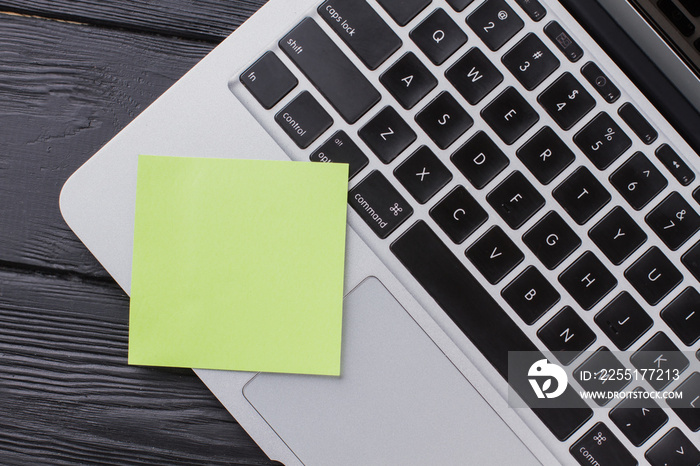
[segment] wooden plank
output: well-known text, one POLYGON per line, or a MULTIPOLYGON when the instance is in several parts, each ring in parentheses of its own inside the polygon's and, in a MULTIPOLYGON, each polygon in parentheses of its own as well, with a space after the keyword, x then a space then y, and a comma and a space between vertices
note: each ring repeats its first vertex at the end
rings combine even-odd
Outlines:
POLYGON ((59 192, 67 177, 208 52, 214 46, 207 43, 6 14, 0 16, 0 144, 0 263, 16 263, 89 275, 107 277, 106 273, 64 223, 58 208, 59 192))
POLYGON ((199 464, 273 464, 189 369, 167 369, 127 366, 128 299, 117 286, 85 282, 79 279, 20 272, 0 268, 0 434, 0 464, 67 464, 124 463, 199 464))
POLYGON ((263 5, 266 0, 171 0, 167 2, 155 2, 150 0, 0 0, 0 10, 9 11, 112 27, 154 32, 179 37, 218 42, 227 36, 240 24, 263 5))

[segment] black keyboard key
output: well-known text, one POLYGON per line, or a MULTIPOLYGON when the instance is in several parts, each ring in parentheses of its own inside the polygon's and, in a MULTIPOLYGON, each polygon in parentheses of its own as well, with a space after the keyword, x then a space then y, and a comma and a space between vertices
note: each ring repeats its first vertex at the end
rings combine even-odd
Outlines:
POLYGON ((625 210, 617 206, 594 226, 589 232, 589 236, 613 264, 619 265, 643 244, 647 240, 647 236, 644 232, 630 216, 625 210))
POLYGON ((658 137, 658 133, 645 118, 631 103, 627 102, 622 105, 618 110, 618 114, 633 131, 638 136, 641 141, 648 145, 653 143, 658 137))
POLYGON ((603 423, 598 422, 580 439, 570 448, 570 452, 579 463, 584 466, 590 466, 594 464, 601 466, 635 466, 639 463, 629 452, 624 446, 603 423))
POLYGON ((580 239, 567 223, 560 217, 558 213, 552 211, 547 214, 522 236, 523 241, 528 247, 547 268, 551 270, 555 268, 565 259, 573 253, 582 243, 580 239))
POLYGON ((396 22, 400 26, 404 26, 408 23, 431 3, 432 0, 376 0, 396 22))
POLYGON ((654 165, 649 161, 645 155, 640 152, 636 152, 633 156, 621 165, 609 178, 611 183, 617 190, 635 210, 640 210, 650 202, 655 197, 668 185, 667 181, 654 165))
POLYGON ((678 428, 674 427, 645 453, 645 457, 652 466, 697 466, 700 462, 700 452, 697 448, 678 428))
POLYGON ((519 264, 524 258, 523 254, 503 230, 499 226, 494 226, 477 240, 474 244, 467 249, 466 255, 474 265, 491 284, 495 284, 499 282, 519 264))
POLYGON ((630 358, 631 363, 638 369, 639 373, 655 390, 659 391, 663 389, 672 382, 677 381, 678 374, 682 373, 689 365, 689 361, 679 350, 673 342, 662 332, 657 332, 649 341, 639 348, 630 358))
POLYGON ((585 323, 581 318, 570 306, 566 306, 543 326, 537 333, 539 337, 547 347, 562 364, 568 365, 593 343, 596 339, 596 335, 585 323))
POLYGON ((573 263, 563 272, 559 275, 559 281, 579 305, 585 310, 590 310, 605 296, 613 290, 617 284, 617 281, 611 273, 592 252, 587 251, 573 263))
POLYGON ((431 198, 452 179, 452 174, 429 148, 425 146, 422 146, 417 150, 394 170, 395 176, 419 203, 423 204, 431 198))
POLYGON ((534 33, 529 33, 522 39, 510 50, 503 56, 502 61, 509 70, 527 90, 533 90, 560 66, 560 62, 534 33))
POLYGON ((572 75, 571 73, 567 72, 561 76, 544 91, 538 97, 538 101, 551 117, 562 129, 567 130, 571 128, 595 107, 595 100, 572 75))
MULTIPOLYGON (((700 293, 694 288, 688 287, 668 305, 661 312, 661 317, 686 346, 691 346, 700 339, 700 293)), ((700 409, 700 402, 697 407, 700 409)))
POLYGON ((700 429, 700 373, 695 372, 673 391, 682 397, 667 400, 667 403, 688 427, 692 431, 697 433, 700 429))
POLYGON ((553 196, 562 206, 572 218, 576 222, 581 225, 585 223, 589 220, 604 206, 610 201, 611 196, 597 179, 586 167, 580 167, 575 171, 558 186, 552 192, 553 196))
POLYGON ((579 383, 584 390, 588 392, 602 392, 605 396, 593 400, 600 406, 604 406, 614 397, 613 393, 618 392, 627 386, 631 382, 624 377, 616 377, 617 372, 627 370, 618 359, 605 346, 598 350, 574 371, 573 375, 575 380, 579 383))
POLYGON ((523 28, 524 23, 512 9, 504 0, 486 0, 472 13, 467 17, 467 23, 487 46, 490 50, 494 51, 499 49, 519 31, 523 28))
POLYGON ((531 217, 544 206, 545 201, 541 194, 530 183, 521 172, 515 171, 503 181, 486 196, 487 202, 492 206, 511 228, 518 229, 531 217))
POLYGON ((613 103, 618 100, 621 94, 620 91, 617 87, 601 69, 594 62, 590 61, 581 67, 581 72, 583 75, 599 94, 609 103, 613 103))
POLYGON ((653 326, 653 320, 626 290, 617 296, 596 315, 594 319, 597 324, 601 329, 619 349, 623 351, 627 349, 653 326))
POLYGON ((413 210, 410 205, 398 192, 386 178, 378 171, 374 170, 351 190, 348 197, 351 206, 377 235, 382 239, 386 238, 412 214, 413 210))
POLYGON ((440 227, 450 238, 455 243, 460 244, 483 224, 487 221, 488 215, 481 205, 473 198, 463 186, 457 186, 430 210, 430 215, 440 227))
POLYGON ((369 163, 368 159, 352 140, 347 135, 344 131, 338 131, 313 153, 309 156, 311 161, 329 163, 345 163, 349 164, 349 179, 351 179, 369 163))
POLYGON ((304 91, 274 116, 275 120, 284 131, 295 143, 299 147, 303 149, 307 147, 332 125, 333 121, 331 117, 308 91, 304 91))
POLYGON ((692 16, 696 17, 700 17, 700 3, 696 0, 680 0, 680 2, 692 16))
POLYGON ((574 62, 578 61, 583 55, 583 51, 581 48, 561 26, 560 24, 555 21, 550 21, 544 28, 544 32, 563 54, 567 57, 569 61, 574 62))
POLYGON ((516 155, 537 179, 543 184, 548 184, 552 181, 567 167, 575 160, 575 156, 569 148, 551 128, 546 125, 516 151, 516 155))
POLYGON ((698 281, 700 281, 700 241, 694 245, 682 256, 681 260, 683 263, 698 281))
POLYGON ((659 248, 653 246, 639 258, 625 271, 624 275, 646 301, 651 305, 655 305, 659 302, 678 285, 684 279, 682 275, 663 253, 659 248))
POLYGON ((511 145, 539 120, 539 115, 521 95, 512 87, 508 87, 481 111, 481 116, 506 144, 511 145))
POLYGON ((305 18, 279 42, 279 46, 283 51, 299 68, 302 72, 348 123, 353 124, 380 100, 381 95, 338 47, 311 18, 305 18))
POLYGON ((509 284, 502 291, 502 295, 505 300, 523 320, 526 324, 531 325, 535 322, 558 302, 562 298, 559 294, 547 279, 533 266, 529 266, 509 284))
MULTIPOLYGON (((392 252, 418 282, 464 333, 484 356, 505 379, 508 373, 508 351, 534 351, 532 362, 542 359, 543 355, 537 353, 536 347, 517 325, 442 242, 424 221, 418 221, 391 245, 392 252)), ((570 386, 562 396, 567 404, 576 407, 563 409, 551 408, 532 409, 558 440, 565 440, 592 416, 592 411, 570 386)), ((514 384, 513 389, 525 400, 534 399, 534 394, 530 385, 524 383, 519 385, 514 384)))
POLYGON ((456 52, 459 48, 467 42, 467 37, 462 30, 450 17, 443 9, 437 9, 415 28, 410 33, 410 37, 429 59, 436 65, 440 65, 456 52))
POLYGON ((667 144, 662 144, 655 152, 657 157, 676 179, 680 183, 684 186, 687 186, 695 180, 695 175, 694 173, 680 156, 667 144))
POLYGON ((692 196, 696 201, 696 202, 700 204, 700 187, 698 187, 692 192, 692 196))
POLYGON ((700 217, 691 207, 688 203, 679 193, 673 192, 648 214, 645 219, 648 224, 669 248, 675 251, 689 239, 700 227, 700 217))
POLYGON ((297 79, 273 52, 268 51, 252 65, 239 76, 240 81, 265 109, 270 109, 275 105, 295 87, 298 83, 297 79))
POLYGON ((387 106, 374 117, 363 127, 357 132, 360 137, 382 162, 388 164, 393 160, 411 144, 415 141, 416 137, 415 132, 411 128, 392 107, 387 106))
POLYGON ((684 36, 689 37, 693 35, 695 31, 695 26, 691 20, 674 4, 672 0, 657 0, 657 6, 664 14, 676 27, 684 36))
POLYGON ((628 136, 624 133, 613 119, 606 112, 601 112, 596 117, 574 136, 574 141, 582 151, 593 163, 600 170, 604 170, 627 150, 631 146, 632 142, 628 136))
POLYGON ((445 76, 455 88, 470 104, 475 105, 498 86, 503 80, 503 76, 499 71, 488 59, 480 49, 476 48, 472 48, 462 57, 458 60, 445 72, 445 76))
POLYGON ((538 0, 516 0, 516 2, 528 15, 532 20, 537 22, 544 18, 547 12, 545 8, 541 4, 538 0))
POLYGON ((473 125, 474 121, 452 96, 447 92, 442 92, 431 102, 415 116, 415 120, 434 142, 439 148, 444 150, 448 147, 468 129, 473 125))
POLYGON ((462 11, 469 5, 474 1, 472 0, 447 0, 447 3, 456 11, 460 12, 462 11))
POLYGON ((392 95, 404 108, 409 109, 413 107, 429 93, 437 84, 437 80, 416 56, 412 52, 408 52, 380 76, 380 81, 392 95))
MULTIPOLYGON (((655 401, 651 399, 637 399, 629 398, 624 400, 620 403, 609 413, 609 417, 630 441, 633 445, 639 447, 655 434, 668 421, 668 417, 655 401)), ((645 392, 641 387, 637 387, 634 392, 644 393, 645 392)))
POLYGON ((481 189, 485 186, 502 171, 509 165, 509 159, 484 131, 479 131, 473 136, 451 156, 451 160, 476 189, 481 189))
POLYGON ((376 69, 402 46, 402 42, 394 32, 365 0, 346 0, 339 2, 329 0, 318 7, 318 13, 370 70, 376 69))

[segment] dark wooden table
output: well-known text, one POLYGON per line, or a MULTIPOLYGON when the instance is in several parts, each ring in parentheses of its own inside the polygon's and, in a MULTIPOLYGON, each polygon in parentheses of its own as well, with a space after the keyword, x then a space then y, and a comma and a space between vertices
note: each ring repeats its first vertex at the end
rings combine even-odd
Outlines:
POLYGON ((58 206, 59 191, 69 175, 259 7, 263 0, 0 0, 0 464, 150 463, 179 464, 272 464, 269 460, 191 371, 127 366, 128 298, 62 221, 58 206))

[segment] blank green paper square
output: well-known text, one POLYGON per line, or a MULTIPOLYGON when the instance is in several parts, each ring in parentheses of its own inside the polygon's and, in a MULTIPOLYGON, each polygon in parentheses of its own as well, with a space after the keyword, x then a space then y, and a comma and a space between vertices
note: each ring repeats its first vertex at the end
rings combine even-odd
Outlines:
POLYGON ((344 164, 280 161, 140 156, 138 163, 129 334, 128 364, 328 375, 340 375, 340 360, 348 166, 344 164))

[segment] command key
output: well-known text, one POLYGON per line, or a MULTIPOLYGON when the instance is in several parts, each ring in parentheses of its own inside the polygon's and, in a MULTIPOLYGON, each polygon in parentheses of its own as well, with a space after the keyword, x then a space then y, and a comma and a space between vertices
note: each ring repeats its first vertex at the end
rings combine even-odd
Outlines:
POLYGON ((379 171, 374 170, 350 191, 348 201, 351 206, 381 239, 386 238, 414 212, 408 203, 379 171))
POLYGON ((579 463, 584 466, 594 465, 605 466, 635 466, 639 463, 629 452, 625 447, 602 422, 598 422, 581 438, 570 448, 570 452, 579 463))

